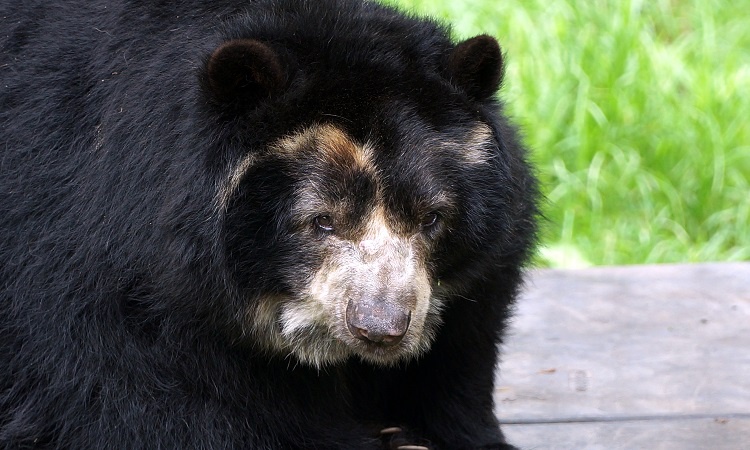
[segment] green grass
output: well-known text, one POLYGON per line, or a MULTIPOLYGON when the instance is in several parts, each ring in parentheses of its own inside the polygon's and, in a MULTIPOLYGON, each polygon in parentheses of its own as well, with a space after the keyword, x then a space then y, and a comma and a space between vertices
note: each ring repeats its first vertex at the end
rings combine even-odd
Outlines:
POLYGON ((457 39, 485 32, 497 36, 507 55, 507 76, 501 95, 509 103, 509 112, 521 127, 542 181, 547 201, 544 209, 547 221, 539 263, 554 266, 746 260, 750 257, 750 1, 716 0, 578 0, 390 0, 392 4, 450 21, 457 39))

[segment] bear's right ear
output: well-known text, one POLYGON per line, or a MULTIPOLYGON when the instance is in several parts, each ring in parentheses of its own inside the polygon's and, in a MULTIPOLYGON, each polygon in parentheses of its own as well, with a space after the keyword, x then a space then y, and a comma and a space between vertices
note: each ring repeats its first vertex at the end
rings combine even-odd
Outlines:
POLYGON ((492 96, 498 89, 502 81, 504 68, 502 53, 499 45, 493 37, 486 35, 480 35, 459 43, 452 51, 448 59, 448 71, 453 81, 475 100, 484 100, 492 96))
POLYGON ((250 39, 235 39, 227 42, 218 47, 211 55, 206 68, 206 86, 215 101, 222 104, 229 104, 241 107, 250 105, 265 98, 269 98, 283 91, 286 85, 287 77, 285 69, 279 56, 271 47, 261 42, 250 39))

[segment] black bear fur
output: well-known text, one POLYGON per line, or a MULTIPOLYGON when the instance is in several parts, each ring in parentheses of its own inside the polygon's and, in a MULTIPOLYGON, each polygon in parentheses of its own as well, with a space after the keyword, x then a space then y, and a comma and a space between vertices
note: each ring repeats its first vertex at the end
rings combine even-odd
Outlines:
POLYGON ((484 35, 456 44, 445 26, 367 1, 326 0, 188 1, 136 0, 0 1, 0 448, 135 448, 378 449, 410 444, 436 449, 507 448, 493 410, 493 377, 505 325, 536 237, 536 184, 524 150, 494 94, 502 81, 503 59, 495 39, 484 35), (386 183, 376 187, 352 176, 343 194, 358 197, 350 212, 365 215, 379 191, 391 219, 407 228, 422 213, 423 241, 431 244, 423 262, 434 292, 447 292, 429 347, 384 365, 353 356, 329 364, 311 365, 289 353, 269 351, 262 335, 247 332, 244 313, 257 298, 290 296, 316 266, 331 218, 315 217, 319 235, 294 231, 291 195, 302 172, 324 180, 348 179, 347 171, 326 173, 311 159, 293 163, 273 157, 273 143, 305 127, 332 124, 357 142, 377 142, 373 163, 386 183), (476 123, 491 131, 491 144, 479 164, 425 143, 457 147, 476 123), (421 212, 414 198, 437 198, 439 190, 454 199, 448 212, 421 212), (380 429, 399 427, 381 436, 380 429))

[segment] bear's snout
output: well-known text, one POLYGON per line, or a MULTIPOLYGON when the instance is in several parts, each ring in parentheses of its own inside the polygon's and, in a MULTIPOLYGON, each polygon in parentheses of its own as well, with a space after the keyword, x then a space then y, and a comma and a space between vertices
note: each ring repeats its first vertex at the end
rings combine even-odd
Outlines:
POLYGON ((357 301, 351 300, 347 303, 346 316, 347 326, 350 332, 355 338, 371 343, 386 346, 393 346, 401 342, 409 327, 411 319, 411 312, 391 303, 374 299, 362 299, 357 301))

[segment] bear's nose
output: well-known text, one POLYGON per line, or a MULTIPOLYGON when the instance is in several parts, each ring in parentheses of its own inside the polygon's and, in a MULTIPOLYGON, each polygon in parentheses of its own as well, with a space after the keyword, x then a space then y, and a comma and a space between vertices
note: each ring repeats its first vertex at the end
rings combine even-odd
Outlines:
POLYGON ((348 329, 355 338, 372 343, 387 346, 392 346, 397 344, 402 340, 408 329, 410 322, 411 312, 389 303, 369 300, 362 300, 358 301, 350 300, 347 305, 346 318, 348 329))

